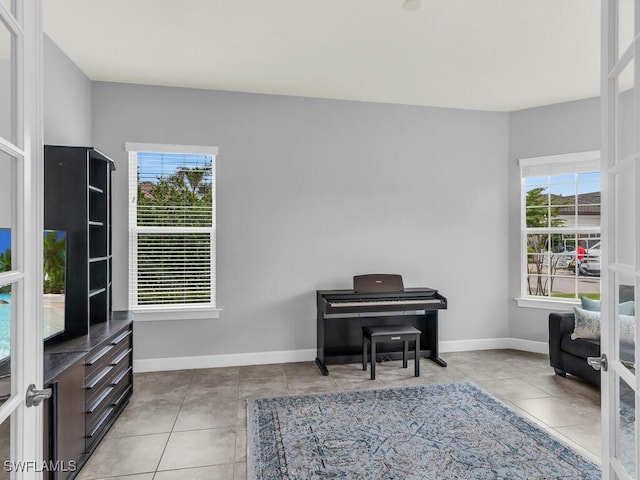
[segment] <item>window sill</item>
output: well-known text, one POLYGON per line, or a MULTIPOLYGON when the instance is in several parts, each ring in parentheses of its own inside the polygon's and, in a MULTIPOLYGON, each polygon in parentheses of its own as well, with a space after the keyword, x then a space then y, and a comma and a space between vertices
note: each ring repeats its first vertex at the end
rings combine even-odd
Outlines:
POLYGON ((214 319, 219 318, 222 309, 211 307, 166 307, 164 308, 140 308, 134 309, 134 322, 159 321, 189 320, 194 319, 214 319))
POLYGON ((569 310, 574 306, 579 306, 580 304, 579 300, 573 299, 557 299, 521 297, 515 298, 518 307, 554 310, 569 310))

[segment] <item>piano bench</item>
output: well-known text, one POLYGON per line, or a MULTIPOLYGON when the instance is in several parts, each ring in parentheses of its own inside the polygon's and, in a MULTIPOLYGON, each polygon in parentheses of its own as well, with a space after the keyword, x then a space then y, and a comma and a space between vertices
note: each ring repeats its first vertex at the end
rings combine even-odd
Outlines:
POLYGON ((375 380, 376 354, 376 343, 400 341, 404 342, 403 357, 403 368, 407 368, 408 347, 409 341, 415 341, 415 376, 419 378, 420 342, 421 331, 409 325, 385 325, 383 326, 366 326, 362 327, 363 333, 363 337, 362 341, 363 351, 362 361, 363 371, 367 370, 368 351, 367 344, 371 344, 371 353, 370 357, 371 369, 371 379, 375 380))

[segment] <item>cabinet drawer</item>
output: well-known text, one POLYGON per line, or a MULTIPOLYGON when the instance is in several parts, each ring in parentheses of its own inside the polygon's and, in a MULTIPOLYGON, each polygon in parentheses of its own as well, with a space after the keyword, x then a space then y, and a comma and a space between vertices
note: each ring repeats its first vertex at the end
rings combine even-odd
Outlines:
POLYGON ((86 450, 91 453, 97 445, 98 440, 101 438, 104 432, 104 428, 108 425, 114 410, 111 406, 101 414, 93 424, 92 422, 92 427, 87 429, 87 433, 86 450))
POLYGON ((127 329, 117 333, 107 340, 93 352, 87 355, 85 385, 86 416, 85 427, 87 452, 93 451, 97 445, 126 403, 132 392, 132 329, 127 329))
POLYGON ((93 352, 87 356, 86 370, 87 384, 91 384, 95 377, 101 374, 105 366, 114 364, 114 359, 121 360, 121 355, 123 351, 128 350, 132 348, 131 336, 132 330, 127 330, 120 333, 105 344, 96 352, 93 352))
POLYGON ((111 358, 111 354, 114 348, 112 344, 105 345, 96 352, 92 352, 87 356, 86 367, 86 373, 85 373, 88 383, 98 374, 111 358))

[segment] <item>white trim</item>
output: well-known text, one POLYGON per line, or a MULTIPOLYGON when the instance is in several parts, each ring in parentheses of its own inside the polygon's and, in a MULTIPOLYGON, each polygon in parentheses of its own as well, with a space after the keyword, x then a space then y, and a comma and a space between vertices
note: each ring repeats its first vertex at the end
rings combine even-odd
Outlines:
POLYGON ((592 151, 574 152, 570 153, 535 157, 523 158, 519 159, 519 166, 538 165, 553 163, 560 161, 569 161, 600 160, 600 150, 590 150, 592 151))
MULTIPOLYGON (((314 361, 317 353, 316 349, 244 353, 236 354, 210 355, 133 360, 134 373, 190 369, 210 368, 266 364, 314 361)), ((439 342, 440 352, 445 353, 480 350, 505 349, 511 349, 537 353, 548 354, 548 343, 512 338, 489 338, 487 339, 479 339, 444 341, 439 342)))
POLYGON ((185 307, 174 308, 168 307, 163 308, 143 309, 134 309, 134 322, 165 321, 197 319, 215 319, 219 318, 222 309, 218 308, 208 307, 193 308, 185 307))
POLYGON ((305 350, 259 352, 235 354, 209 355, 180 357, 133 360, 134 373, 175 370, 237 366, 313 361, 317 353, 317 349, 307 349, 305 350))
POLYGON ((218 147, 207 146, 154 144, 148 144, 125 142, 125 147, 128 151, 129 163, 129 235, 128 250, 130 270, 129 275, 129 308, 141 314, 137 321, 143 321, 219 318, 220 309, 216 308, 216 256, 217 252, 216 237, 216 172, 218 147), (159 154, 204 155, 211 158, 211 227, 204 227, 138 226, 138 208, 137 201, 138 177, 138 152, 146 151, 159 154), (159 233, 200 234, 209 234, 210 244, 210 263, 209 267, 210 279, 209 291, 210 295, 209 303, 190 306, 153 305, 149 308, 139 304, 138 291, 138 234, 156 234, 159 233))
POLYGON ((577 306, 580 305, 580 300, 568 299, 558 300, 550 298, 532 297, 519 297, 514 299, 517 303, 517 307, 532 308, 554 310, 571 310, 573 306, 577 306))
POLYGON ((546 156, 523 158, 519 159, 519 167, 529 167, 569 162, 585 162, 600 161, 601 154, 600 150, 590 150, 592 151, 576 152, 546 156))
POLYGON ((190 155, 191 154, 218 156, 218 147, 212 146, 185 145, 165 144, 143 143, 125 142, 125 150, 128 152, 156 152, 182 154, 190 155))
POLYGON ((443 341, 439 342, 439 349, 440 353, 445 353, 469 351, 482 350, 507 349, 511 349, 535 353, 548 354, 548 343, 544 342, 520 339, 507 337, 501 338, 491 338, 463 340, 443 341))

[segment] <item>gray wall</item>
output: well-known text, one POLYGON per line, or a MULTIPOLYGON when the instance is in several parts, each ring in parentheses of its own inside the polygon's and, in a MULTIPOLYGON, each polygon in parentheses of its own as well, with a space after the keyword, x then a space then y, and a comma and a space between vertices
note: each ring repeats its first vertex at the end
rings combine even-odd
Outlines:
POLYGON ((92 142, 91 123, 91 82, 87 77, 59 48, 48 36, 44 35, 43 41, 44 99, 44 135, 46 144, 77 146, 91 146, 92 142))
POLYGON ((511 113, 509 120, 509 153, 508 176, 509 200, 509 289, 510 303, 509 312, 511 337, 537 341, 548 341, 548 310, 518 307, 513 299, 520 296, 520 174, 518 159, 523 158, 595 150, 600 149, 600 98, 582 100, 529 109, 511 113))
POLYGON ((217 255, 218 305, 223 308, 220 319, 142 322, 136 324, 136 359, 309 349, 315 348, 315 289, 349 288, 353 274, 385 272, 401 273, 407 286, 436 286, 449 300, 449 310, 441 314, 441 340, 507 337, 509 330, 508 260, 509 224, 508 114, 145 86, 94 82, 92 87, 93 144, 116 160, 114 191, 114 308, 127 309, 127 158, 123 142, 211 145, 221 148, 217 164, 217 255))

